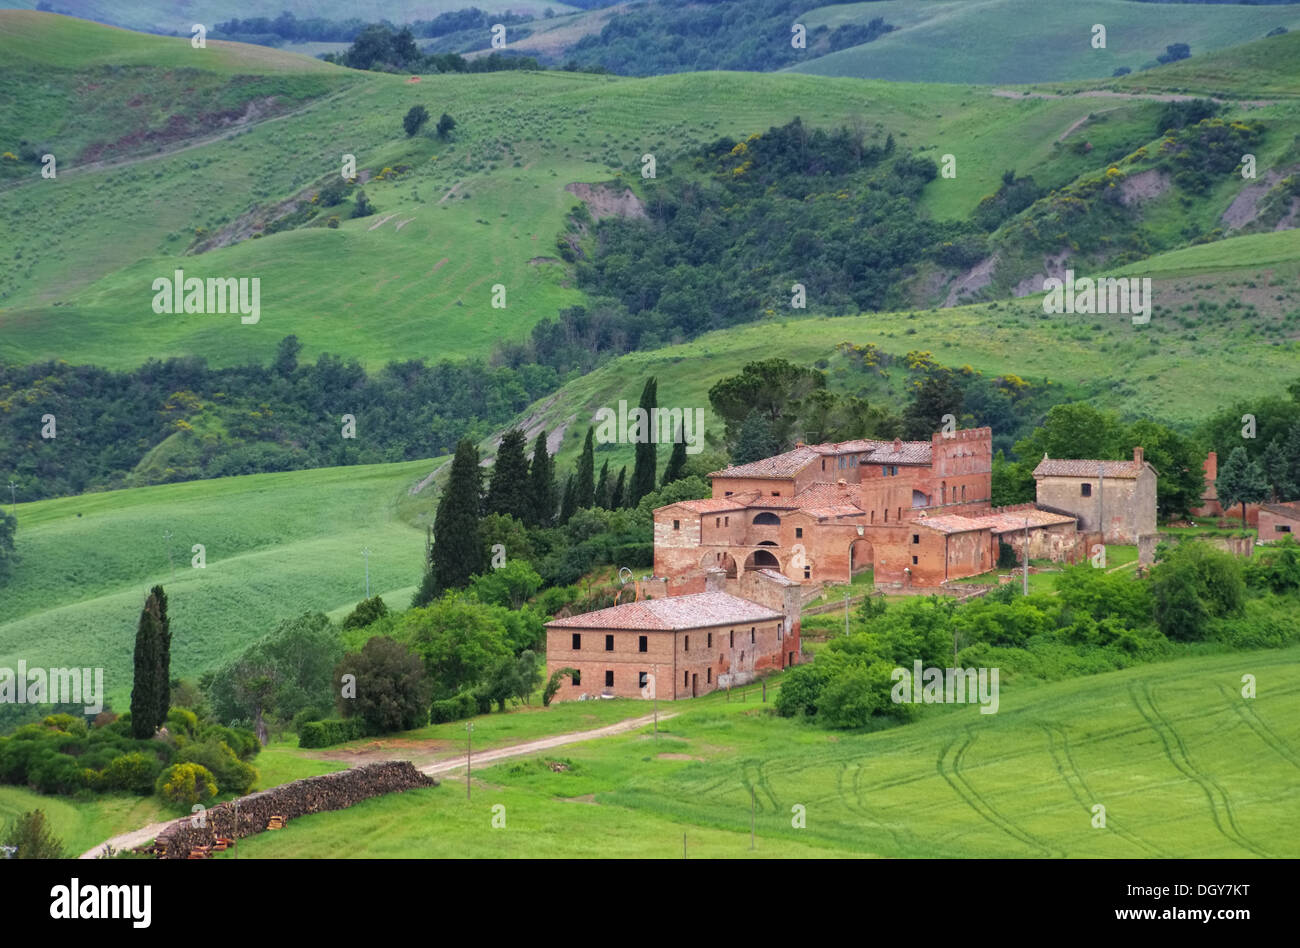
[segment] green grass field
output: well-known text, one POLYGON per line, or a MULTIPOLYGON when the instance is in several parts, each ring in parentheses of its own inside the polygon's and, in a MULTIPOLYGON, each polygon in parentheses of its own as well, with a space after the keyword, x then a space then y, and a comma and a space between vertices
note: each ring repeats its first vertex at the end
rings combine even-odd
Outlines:
POLYGON ((407 494, 439 461, 418 462, 247 476, 86 495, 17 505, 20 562, 0 604, 0 666, 12 667, 23 658, 33 667, 103 666, 106 692, 116 707, 123 710, 130 691, 132 644, 147 588, 161 582, 169 593, 173 673, 190 676, 219 664, 283 620, 309 610, 348 612, 365 594, 364 548, 368 547, 372 593, 386 595, 394 607, 404 608, 422 567, 424 535, 399 515, 432 501, 407 494), (193 544, 205 545, 206 568, 191 567, 193 544), (176 568, 172 579, 168 549, 176 568))
POLYGON ((371 800, 350 810, 295 819, 284 831, 243 840, 239 858, 603 856, 677 858, 687 835, 687 856, 792 856, 1168 858, 1294 857, 1300 854, 1300 649, 1197 657, 1053 684, 1004 681, 998 713, 984 716, 971 706, 935 709, 914 724, 872 733, 833 732, 767 714, 752 692, 745 704, 716 695, 673 705, 679 716, 662 724, 658 741, 644 730, 476 770, 472 801, 465 800, 463 778, 449 778, 441 787, 371 800), (1238 693, 1243 673, 1258 677, 1258 697, 1246 700, 1238 693), (749 850, 751 790, 755 793, 757 846, 749 850), (505 828, 492 829, 493 806, 504 805, 505 828), (1106 828, 1093 828, 1093 806, 1105 806, 1106 828), (795 806, 804 807, 806 827, 791 825, 795 806), (552 770, 548 760, 562 761, 568 769, 552 770))
POLYGON ((1264 37, 1274 26, 1300 27, 1300 6, 1212 6, 1194 11, 1196 16, 1174 16, 1160 5, 1119 0, 1092 0, 1066 9, 1038 0, 886 0, 875 2, 820 7, 802 17, 809 27, 864 23, 878 17, 899 28, 872 42, 818 57, 790 71, 827 76, 851 76, 913 82, 1025 83, 1110 77, 1117 68, 1127 67, 1135 71, 1151 63, 1172 43, 1188 43, 1194 57, 1264 37), (1105 50, 1092 48, 1092 25, 1103 24, 1107 31, 1105 50))

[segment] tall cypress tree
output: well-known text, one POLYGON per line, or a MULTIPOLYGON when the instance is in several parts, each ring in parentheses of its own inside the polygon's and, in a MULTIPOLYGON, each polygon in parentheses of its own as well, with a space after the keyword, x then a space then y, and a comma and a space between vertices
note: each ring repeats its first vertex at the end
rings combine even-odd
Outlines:
POLYGON ((635 507, 644 496, 654 490, 657 464, 657 444, 655 439, 657 434, 654 430, 655 409, 657 405, 657 380, 652 377, 646 381, 640 400, 639 406, 645 413, 645 431, 646 437, 635 445, 635 457, 633 473, 629 489, 628 506, 635 507))
POLYGON ((170 633, 166 630, 165 597, 161 586, 155 586, 148 595, 138 623, 134 654, 134 678, 130 704, 133 736, 140 739, 151 739, 166 717, 166 704, 169 700, 167 677, 169 661, 170 633))
POLYGON ((547 450, 546 430, 542 430, 537 436, 529 472, 530 498, 530 508, 525 522, 532 526, 550 527, 554 519, 557 500, 553 460, 547 450))
POLYGON ((610 487, 609 482, 609 463, 607 458, 603 463, 595 488, 595 505, 605 509, 612 509, 609 496, 610 487))
POLYGON ((485 503, 485 513, 506 514, 526 523, 531 506, 528 462, 525 454, 526 439, 522 430, 516 428, 506 432, 501 441, 493 468, 485 503))
POLYGON ((411 604, 412 608, 421 608, 426 606, 438 597, 438 586, 432 553, 433 547, 433 534, 432 527, 426 527, 425 566, 420 585, 413 597, 411 604))
POLYGON ((594 452, 594 427, 589 426, 583 450, 577 466, 577 473, 575 505, 577 509, 589 509, 595 505, 594 452))
POLYGON ((158 637, 158 659, 156 671, 156 690, 155 719, 157 727, 161 727, 166 721, 170 706, 170 656, 171 636, 169 618, 167 614, 167 598, 162 585, 156 585, 151 592, 156 604, 158 637))
POLYGON ((458 442, 447 486, 438 506, 434 524, 433 568, 439 592, 467 586, 471 576, 483 571, 486 567, 479 529, 481 497, 481 473, 477 448, 468 438, 458 442))
POLYGON ((625 486, 627 470, 626 464, 620 470, 617 480, 611 492, 610 497, 609 509, 613 510, 621 508, 625 505, 625 486))
POLYGON ((560 511, 560 525, 568 524, 576 509, 576 476, 571 474, 567 479, 560 511))
POLYGON ((684 434, 681 426, 679 425, 676 433, 672 451, 662 477, 661 486, 685 477, 685 467, 687 458, 684 434))

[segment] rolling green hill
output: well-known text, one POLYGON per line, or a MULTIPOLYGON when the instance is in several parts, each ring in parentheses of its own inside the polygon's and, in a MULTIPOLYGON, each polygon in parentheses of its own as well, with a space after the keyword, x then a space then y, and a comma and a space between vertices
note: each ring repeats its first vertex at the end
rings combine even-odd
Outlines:
MULTIPOLYGON (((930 182, 921 203, 938 219, 969 215, 1009 167, 1047 187, 1059 187, 1150 140, 1160 102, 1130 97, 1102 107, 1087 95, 1006 95, 986 88, 730 73, 629 80, 559 72, 428 76, 420 81, 334 69, 289 115, 241 123, 230 139, 174 145, 111 167, 80 166, 65 158, 57 181, 44 181, 34 169, 5 192, 0 218, 15 239, 0 281, 0 358, 23 362, 55 357, 116 367, 138 364, 149 356, 198 354, 218 365, 269 357, 281 337, 296 332, 309 359, 324 351, 356 356, 370 366, 394 358, 486 355, 498 340, 521 340, 538 320, 582 299, 567 267, 555 264, 555 238, 578 199, 565 187, 576 182, 627 180, 646 198, 655 185, 636 176, 642 153, 655 153, 662 165, 722 135, 742 137, 799 116, 812 125, 859 123, 894 135, 901 146, 936 158, 950 152, 958 158, 958 177, 930 182), (257 276, 261 282, 262 320, 246 327, 235 317, 153 314, 151 281, 181 268, 190 276, 257 276), (338 229, 326 228, 324 213, 305 228, 272 233, 277 217, 302 207, 340 170, 343 154, 354 154, 363 174, 404 167, 362 184, 378 213, 352 220, 343 204, 338 229), (412 104, 455 115, 459 124, 451 142, 402 134, 400 118, 412 104), (490 306, 492 287, 499 282, 508 291, 505 310, 490 306), (1086 134, 1092 153, 1063 147, 1086 134)), ((1189 218, 1198 233, 1207 230, 1245 182, 1227 180, 1199 205, 1151 209, 1172 250, 1189 218)), ((1281 102, 1244 113, 1273 125, 1260 164, 1283 157, 1300 119, 1292 103, 1281 102)), ((0 114, 0 143, 19 139, 26 110, 0 114)), ((46 14, 49 31, 110 30, 46 14)), ((74 111, 65 102, 47 127, 73 127, 74 111)), ((1296 52, 1299 33, 1255 45, 1296 52)), ((0 81, 20 81, 25 67, 0 68, 0 81)), ((0 25, 27 20, 38 15, 4 13, 0 25)), ((73 148, 93 151, 98 142, 79 140, 73 148)), ((21 43, 12 30, 0 51, 21 43)))
POLYGON ((1152 64, 1170 43, 1188 43, 1194 56, 1262 38, 1274 27, 1300 27, 1300 4, 1273 6, 1199 5, 1193 8, 1118 0, 1094 0, 1065 7, 1036 0, 884 0, 877 2, 821 7, 805 15, 808 26, 835 26, 882 17, 899 28, 870 43, 821 56, 790 71, 827 76, 851 76, 913 82, 1029 83, 1110 77, 1121 66, 1136 71, 1152 64), (1093 24, 1106 26, 1106 49, 1091 47, 1093 24))
POLYGON ((409 491, 442 461, 404 463, 227 478, 18 504, 20 561, 0 603, 0 667, 13 667, 23 658, 33 667, 103 666, 106 693, 122 709, 130 692, 132 643, 147 588, 161 582, 168 592, 173 634, 173 670, 177 675, 195 676, 267 632, 281 619, 305 612, 350 608, 366 594, 363 549, 368 547, 371 589, 404 609, 420 573, 425 533, 408 522, 429 511, 430 492, 413 497, 409 491), (194 544, 205 546, 206 568, 192 566, 194 544))
POLYGON ((745 858, 828 856, 1050 858, 1223 858, 1296 857, 1300 838, 1297 773, 1300 763, 1300 650, 1294 648, 1181 660, 1047 685, 1003 683, 999 711, 985 716, 969 705, 878 733, 830 732, 764 714, 752 687, 745 702, 719 694, 671 704, 676 717, 660 723, 657 741, 648 729, 478 769, 472 802, 453 783, 367 801, 349 810, 295 819, 284 832, 262 834, 240 842, 240 858, 585 857, 681 858, 684 833, 689 856, 745 858), (1246 701, 1238 693, 1246 671, 1260 682, 1259 697, 1246 701), (493 829, 489 818, 496 804, 505 805, 506 830, 493 829), (754 794, 756 847, 749 851, 751 790, 754 794), (1094 828, 1094 806, 1105 807, 1105 828, 1094 828), (793 825, 796 806, 804 808, 804 826, 793 825))

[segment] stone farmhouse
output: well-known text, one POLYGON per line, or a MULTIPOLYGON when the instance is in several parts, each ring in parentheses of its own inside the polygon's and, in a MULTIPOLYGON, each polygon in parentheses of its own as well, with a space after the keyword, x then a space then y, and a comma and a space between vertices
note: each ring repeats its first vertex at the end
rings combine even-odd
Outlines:
POLYGON ((580 671, 579 683, 566 682, 556 695, 561 699, 597 694, 645 696, 645 675, 659 667, 659 698, 689 697, 751 680, 759 672, 800 662, 800 614, 804 604, 822 593, 825 584, 843 584, 869 568, 877 590, 906 593, 940 592, 949 582, 992 571, 1004 543, 1021 556, 1027 543, 1030 557, 1079 563, 1103 542, 1133 544, 1154 550, 1156 474, 1136 447, 1133 461, 1044 460, 1035 471, 1038 503, 992 508, 992 431, 987 427, 934 434, 929 441, 867 440, 796 446, 791 452, 711 473, 712 497, 669 504, 654 511, 654 577, 637 587, 637 601, 548 623, 548 673, 567 667, 580 671))
POLYGON ((1300 541, 1300 501, 1261 505, 1258 515, 1258 542, 1263 543, 1275 542, 1289 535, 1300 541))

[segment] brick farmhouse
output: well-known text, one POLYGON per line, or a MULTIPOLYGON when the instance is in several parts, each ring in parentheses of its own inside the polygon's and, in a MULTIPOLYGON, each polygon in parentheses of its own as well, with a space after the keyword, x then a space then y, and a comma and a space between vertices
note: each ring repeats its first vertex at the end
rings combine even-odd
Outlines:
POLYGON ((1156 473, 1135 447, 1133 461, 1045 460, 1035 469, 1038 503, 992 508, 992 431, 986 427, 934 434, 929 441, 865 440, 798 446, 782 454, 712 473, 712 497, 669 504, 654 511, 654 578, 637 586, 637 601, 548 623, 548 673, 569 666, 580 673, 578 682, 565 682, 556 696, 561 700, 593 694, 645 696, 645 677, 659 667, 659 698, 689 697, 750 680, 763 671, 799 663, 801 607, 830 584, 843 584, 870 568, 876 589, 904 593, 941 591, 950 582, 992 571, 1003 545, 1031 557, 1079 563, 1100 543, 1124 543, 1154 550, 1156 473))

